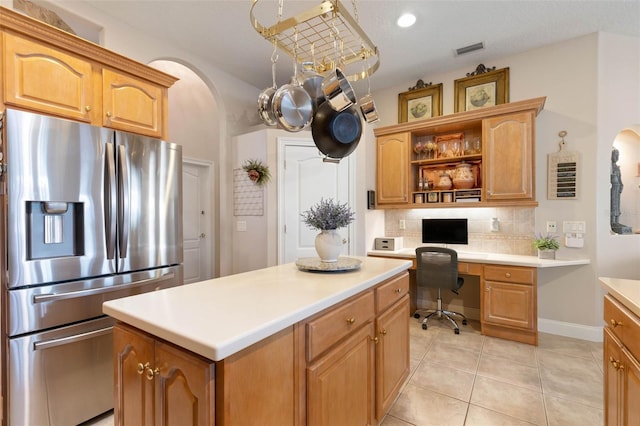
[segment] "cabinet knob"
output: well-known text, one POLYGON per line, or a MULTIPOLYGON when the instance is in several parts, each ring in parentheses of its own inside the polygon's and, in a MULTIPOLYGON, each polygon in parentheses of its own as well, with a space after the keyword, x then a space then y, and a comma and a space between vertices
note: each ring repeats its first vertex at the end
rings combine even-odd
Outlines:
POLYGON ((379 339, 376 335, 375 337, 370 337, 370 340, 374 342, 376 345, 379 341, 379 339))
POLYGON ((351 325, 355 323, 355 318, 353 317, 346 319, 347 324, 351 325))
POLYGON ((86 112, 90 112, 92 108, 90 108, 92 107, 88 105, 86 106, 85 107, 86 112))
POLYGON ((387 334, 387 330, 385 329, 381 330, 380 333, 381 335, 385 335, 387 334))
POLYGON ((149 363, 147 363, 143 365, 142 363, 138 363, 137 366, 137 373, 141 375, 144 373, 145 369, 149 367, 149 363))
POLYGON ((111 117, 111 112, 109 111, 107 111, 106 114, 107 117, 111 117))
POLYGON ((616 320, 612 318, 610 321, 611 326, 614 328, 618 326, 622 326, 622 322, 616 321, 616 320))
POLYGON ((394 291, 398 294, 402 293, 401 292, 401 289, 399 288, 398 288, 394 291))
POLYGON ((157 367, 155 370, 149 367, 147 367, 146 370, 146 377, 149 381, 153 380, 153 379, 155 375, 159 375, 159 370, 157 367))
POLYGON ((511 273, 507 272, 506 274, 505 272, 505 277, 510 278, 511 277, 511 273))
POLYGON ((613 368, 617 370, 622 370, 624 369, 624 365, 620 363, 620 361, 619 360, 615 360, 611 355, 609 358, 609 360, 613 368))

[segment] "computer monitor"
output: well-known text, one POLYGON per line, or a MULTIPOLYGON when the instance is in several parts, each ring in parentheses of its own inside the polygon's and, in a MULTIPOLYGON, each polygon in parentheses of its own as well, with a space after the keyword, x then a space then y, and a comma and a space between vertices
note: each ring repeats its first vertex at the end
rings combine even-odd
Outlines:
POLYGON ((467 218, 443 218, 441 219, 422 219, 422 243, 463 244, 468 244, 468 233, 467 218))

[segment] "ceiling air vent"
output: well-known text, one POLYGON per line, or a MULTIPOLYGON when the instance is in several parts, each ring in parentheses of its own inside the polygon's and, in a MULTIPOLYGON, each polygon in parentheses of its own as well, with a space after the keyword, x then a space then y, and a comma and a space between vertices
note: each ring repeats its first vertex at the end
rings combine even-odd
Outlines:
POLYGON ((459 48, 455 50, 457 56, 469 53, 478 50, 484 49, 484 42, 481 42, 459 48))

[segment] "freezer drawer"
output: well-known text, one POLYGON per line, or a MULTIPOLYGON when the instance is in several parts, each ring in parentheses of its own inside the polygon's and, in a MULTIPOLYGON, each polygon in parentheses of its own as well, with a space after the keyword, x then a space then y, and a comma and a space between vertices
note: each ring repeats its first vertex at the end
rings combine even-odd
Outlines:
POLYGON ((9 340, 8 374, 9 378, 8 407, 8 426, 38 425, 45 426, 63 426, 76 425, 113 408, 113 319, 108 317, 97 319, 41 333, 21 337, 9 340))
POLYGON ((8 335, 14 336, 94 318, 102 316, 102 302, 123 297, 176 286, 183 284, 183 265, 176 266, 127 274, 35 287, 10 290, 9 295, 8 335))

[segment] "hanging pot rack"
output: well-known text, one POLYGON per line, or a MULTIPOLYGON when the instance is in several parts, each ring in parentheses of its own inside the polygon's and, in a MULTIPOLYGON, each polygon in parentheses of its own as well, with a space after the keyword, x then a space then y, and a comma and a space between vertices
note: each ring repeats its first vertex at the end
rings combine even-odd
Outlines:
POLYGON ((253 27, 262 37, 282 50, 293 58, 296 42, 294 35, 297 34, 297 47, 295 51, 299 63, 312 62, 317 72, 324 73, 339 67, 349 70, 353 64, 357 64, 356 72, 349 74, 345 72, 349 81, 358 81, 372 75, 380 67, 379 53, 377 48, 339 0, 325 0, 320 4, 296 15, 279 21, 270 27, 263 26, 254 16, 254 9, 260 0, 253 0, 250 12, 250 19, 253 27), (337 59, 336 51, 340 52, 337 59))

